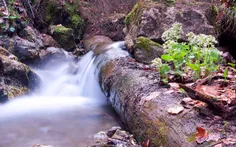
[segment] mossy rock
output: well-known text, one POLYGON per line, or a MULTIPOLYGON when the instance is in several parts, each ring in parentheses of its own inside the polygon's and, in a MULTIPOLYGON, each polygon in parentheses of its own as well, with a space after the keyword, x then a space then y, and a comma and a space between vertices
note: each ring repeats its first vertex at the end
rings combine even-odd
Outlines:
POLYGON ((71 28, 75 31, 74 32, 75 39, 81 39, 84 29, 85 25, 85 21, 83 19, 80 15, 79 9, 80 7, 79 5, 80 1, 73 1, 73 3, 66 1, 64 5, 61 5, 59 1, 55 0, 47 0, 49 1, 44 0, 44 8, 42 8, 43 14, 42 12, 43 19, 47 24, 52 25, 56 25, 61 24, 66 27, 71 28))
POLYGON ((163 55, 163 50, 161 45, 160 44, 153 41, 145 37, 141 36, 136 39, 134 46, 134 58, 139 62, 147 64, 150 64, 152 60, 158 57, 161 57, 162 53, 163 55))
POLYGON ((62 48, 68 51, 73 51, 76 47, 74 35, 74 30, 70 28, 67 28, 63 26, 59 25, 60 26, 50 26, 51 33, 54 39, 57 41, 61 48, 62 48))

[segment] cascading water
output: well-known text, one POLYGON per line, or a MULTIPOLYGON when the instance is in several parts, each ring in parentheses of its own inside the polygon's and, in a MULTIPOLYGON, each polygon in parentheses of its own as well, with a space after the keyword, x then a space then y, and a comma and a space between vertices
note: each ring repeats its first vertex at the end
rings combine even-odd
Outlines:
POLYGON ((98 81, 99 66, 109 60, 104 58, 103 54, 108 54, 111 59, 118 57, 127 56, 127 52, 120 49, 124 46, 124 42, 120 42, 109 45, 104 49, 105 53, 95 56, 94 52, 92 51, 87 54, 77 63, 71 60, 65 61, 49 67, 34 71, 41 77, 41 87, 37 93, 27 96, 15 99, 8 103, 0 105, 0 128, 1 132, 0 137, 0 147, 30 147, 36 144, 50 144, 59 147, 77 147, 86 146, 90 140, 89 138, 99 131, 108 129, 113 126, 119 124, 112 110, 100 88, 98 81))

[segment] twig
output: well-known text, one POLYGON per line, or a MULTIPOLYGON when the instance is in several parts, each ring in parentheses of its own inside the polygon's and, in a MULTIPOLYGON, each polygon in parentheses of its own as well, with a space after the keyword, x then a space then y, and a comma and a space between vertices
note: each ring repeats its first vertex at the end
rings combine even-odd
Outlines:
POLYGON ((27 0, 28 4, 29 7, 32 14, 33 20, 35 18, 34 11, 33 13, 32 7, 29 0, 27 0))

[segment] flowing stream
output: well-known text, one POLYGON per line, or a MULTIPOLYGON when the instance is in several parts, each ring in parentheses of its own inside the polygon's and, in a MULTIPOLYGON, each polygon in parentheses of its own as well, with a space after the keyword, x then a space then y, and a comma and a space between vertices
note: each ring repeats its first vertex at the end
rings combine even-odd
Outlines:
POLYGON ((0 106, 0 147, 31 147, 35 144, 49 144, 55 147, 82 147, 92 143, 93 141, 93 135, 102 130, 106 130, 114 126, 119 125, 119 121, 109 104, 105 96, 101 90, 98 81, 99 67, 109 59, 105 58, 103 54, 108 54, 109 58, 112 59, 117 57, 128 56, 127 52, 120 49, 124 46, 124 42, 119 42, 107 46, 104 50, 106 52, 99 55, 95 56, 93 50, 88 53, 77 63, 71 60, 59 62, 55 65, 35 70, 41 79, 41 85, 38 92, 27 96, 18 98, 0 106))

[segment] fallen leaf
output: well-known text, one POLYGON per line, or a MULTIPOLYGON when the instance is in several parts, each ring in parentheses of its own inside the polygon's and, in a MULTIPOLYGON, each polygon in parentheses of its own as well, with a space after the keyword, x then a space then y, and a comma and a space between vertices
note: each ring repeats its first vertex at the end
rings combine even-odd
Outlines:
POLYGON ((176 115, 180 113, 184 110, 184 107, 180 105, 177 105, 173 107, 168 109, 168 113, 174 115, 176 115))
POLYGON ((218 86, 211 86, 203 85, 199 85, 196 87, 196 91, 201 92, 201 93, 215 97, 217 97, 221 94, 217 91, 221 88, 218 86))
POLYGON ((200 144, 206 141, 207 140, 209 135, 208 136, 208 131, 203 128, 199 127, 197 127, 196 140, 196 142, 200 144))

